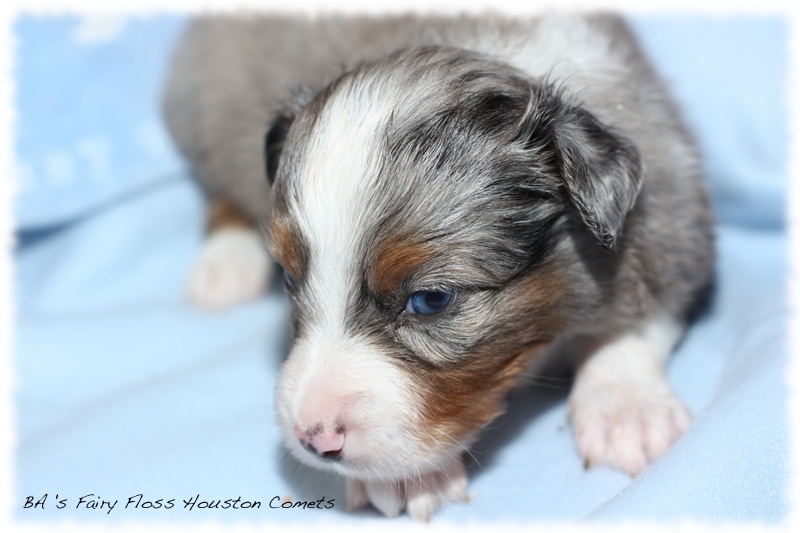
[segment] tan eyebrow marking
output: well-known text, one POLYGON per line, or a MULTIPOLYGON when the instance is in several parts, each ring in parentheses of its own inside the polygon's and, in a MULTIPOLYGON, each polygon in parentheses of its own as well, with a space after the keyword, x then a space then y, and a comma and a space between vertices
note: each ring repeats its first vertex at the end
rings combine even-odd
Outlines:
POLYGON ((373 288, 378 294, 385 296, 394 291, 399 284, 403 282, 408 275, 433 257, 433 247, 429 244, 416 242, 399 237, 383 243, 372 268, 370 281, 373 288))
POLYGON ((267 242, 269 250, 275 258, 294 278, 299 279, 304 273, 307 260, 306 248, 299 234, 291 223, 285 218, 273 212, 268 228, 267 242))

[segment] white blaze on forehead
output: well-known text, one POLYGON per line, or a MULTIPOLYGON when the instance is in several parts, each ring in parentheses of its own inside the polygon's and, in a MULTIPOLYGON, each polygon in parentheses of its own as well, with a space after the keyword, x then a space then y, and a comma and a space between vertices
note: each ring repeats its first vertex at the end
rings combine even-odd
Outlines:
POLYGON ((294 435, 295 424, 305 429, 319 425, 323 427, 339 424, 346 428, 345 453, 361 476, 403 475, 438 458, 419 440, 420 408, 418 392, 407 371, 396 365, 387 349, 358 334, 345 329, 349 304, 361 285, 361 245, 374 227, 379 207, 371 204, 377 191, 384 130, 395 103, 403 96, 401 90, 394 93, 372 89, 373 99, 362 86, 353 91, 342 88, 327 101, 312 130, 304 133, 302 155, 292 174, 294 196, 288 195, 289 208, 309 249, 310 260, 303 281, 304 298, 311 310, 283 368, 276 392, 278 412, 288 446, 299 459, 313 465, 353 474, 339 463, 324 463, 304 450, 294 435))
POLYGON ((311 256, 306 282, 314 307, 320 311, 311 327, 331 331, 343 327, 349 297, 359 285, 359 247, 375 216, 374 206, 369 205, 377 184, 383 130, 392 110, 394 98, 370 98, 365 90, 340 90, 329 99, 304 147, 304 155, 296 173, 299 195, 295 211, 300 228, 310 248, 311 256))

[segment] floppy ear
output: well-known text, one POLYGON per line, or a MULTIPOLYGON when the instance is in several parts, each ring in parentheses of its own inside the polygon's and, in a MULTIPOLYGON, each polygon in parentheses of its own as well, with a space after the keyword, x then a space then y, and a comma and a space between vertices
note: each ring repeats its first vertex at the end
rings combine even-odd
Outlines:
POLYGON ((631 141, 603 124, 589 112, 582 108, 564 103, 558 92, 543 86, 534 97, 526 117, 530 145, 547 145, 552 150, 563 188, 575 213, 601 246, 607 250, 612 250, 623 227, 626 216, 633 207, 642 185, 642 168, 638 150, 631 141))
POLYGON ((566 190, 574 208, 580 218, 601 245, 608 250, 613 248, 629 211, 633 208, 642 184, 642 169, 638 151, 632 142, 603 125, 591 113, 579 108, 572 108, 555 128, 555 139, 560 158, 560 168, 566 190))
POLYGON ((275 179, 277 170, 282 150, 287 137, 289 128, 294 120, 294 116, 286 114, 282 114, 274 119, 267 132, 264 139, 264 151, 266 175, 269 183, 273 186, 275 179))

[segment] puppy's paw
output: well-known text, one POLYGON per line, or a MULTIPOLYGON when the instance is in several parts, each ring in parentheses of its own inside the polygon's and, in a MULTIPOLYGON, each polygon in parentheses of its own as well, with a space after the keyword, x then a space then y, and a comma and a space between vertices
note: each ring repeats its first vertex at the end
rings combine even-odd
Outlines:
POLYGON ((655 385, 649 389, 621 383, 576 383, 576 388, 570 397, 568 413, 573 425, 578 448, 587 466, 606 464, 624 471, 634 476, 640 473, 648 463, 659 459, 686 430, 691 423, 691 416, 687 408, 674 394, 665 383, 655 385))
POLYGON ((392 518, 396 517, 403 509, 405 501, 404 484, 402 481, 364 481, 365 494, 368 500, 374 507, 386 516, 392 518))
POLYGON ((258 233, 254 230, 239 228, 225 228, 213 232, 204 243, 201 253, 189 274, 187 282, 187 296, 196 305, 207 308, 223 308, 233 304, 258 297, 264 290, 273 268, 273 264, 258 233))
POLYGON ((362 508, 369 504, 369 500, 366 491, 365 484, 363 481, 355 479, 347 478, 346 481, 346 488, 347 508, 348 512, 352 512, 362 508))
POLYGON ((467 502, 467 476, 465 468, 461 461, 452 461, 442 470, 424 474, 406 481, 406 489, 407 509, 410 516, 415 520, 427 522, 434 512, 449 502, 467 502))
POLYGON ((405 507, 412 519, 427 522, 433 513, 449 502, 467 502, 467 474, 462 462, 459 460, 450 462, 440 470, 397 481, 365 481, 350 479, 346 480, 348 510, 353 511, 371 503, 375 508, 388 517, 396 517, 405 507))

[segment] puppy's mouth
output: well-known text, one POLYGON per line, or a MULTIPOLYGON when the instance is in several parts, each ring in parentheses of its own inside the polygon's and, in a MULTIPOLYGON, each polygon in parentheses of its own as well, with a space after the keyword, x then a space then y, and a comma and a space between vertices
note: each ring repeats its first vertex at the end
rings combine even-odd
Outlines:
MULTIPOLYGON (((345 476, 363 479, 394 479, 417 475, 421 472, 438 469, 444 459, 457 455, 462 449, 456 446, 440 447, 431 447, 421 439, 415 436, 418 432, 427 433, 423 428, 404 428, 387 424, 380 428, 368 429, 354 427, 338 434, 318 428, 311 431, 302 431, 296 424, 292 435, 285 435, 287 448, 297 460, 314 468, 336 472, 345 476)), ((353 416, 370 417, 373 412, 354 412, 353 416)))
POLYGON ((428 457, 418 454, 415 460, 408 462, 393 461, 387 456, 393 452, 387 450, 386 456, 370 457, 355 453, 351 454, 345 447, 339 450, 321 452, 312 445, 301 443, 297 446, 293 444, 289 446, 293 456, 302 463, 317 469, 335 472, 346 477, 364 480, 392 480, 408 478, 412 478, 423 473, 440 470, 448 458, 457 457, 463 449, 452 449, 438 453, 431 451, 428 457))

